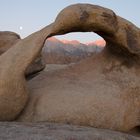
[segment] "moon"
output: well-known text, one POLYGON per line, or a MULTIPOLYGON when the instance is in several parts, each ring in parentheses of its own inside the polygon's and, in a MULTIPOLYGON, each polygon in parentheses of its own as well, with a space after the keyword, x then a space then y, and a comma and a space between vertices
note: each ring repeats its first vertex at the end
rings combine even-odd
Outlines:
POLYGON ((24 28, 21 26, 18 28, 21 30, 24 28))

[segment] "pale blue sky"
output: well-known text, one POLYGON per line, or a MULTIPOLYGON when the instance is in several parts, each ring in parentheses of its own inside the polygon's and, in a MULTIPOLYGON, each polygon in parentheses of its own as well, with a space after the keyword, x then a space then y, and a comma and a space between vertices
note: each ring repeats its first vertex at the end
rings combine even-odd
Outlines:
MULTIPOLYGON (((56 16, 62 9, 71 4, 78 3, 89 3, 103 6, 109 8, 113 10, 119 15, 129 20, 135 24, 139 27, 140 27, 140 0, 49 0, 0 0, 0 30, 6 30, 13 31, 18 33, 22 36, 20 37, 25 37, 33 32, 34 32, 49 24, 54 20, 56 16), (24 27, 22 28, 24 29, 20 30, 20 26, 24 27)), ((71 33, 73 34, 68 34, 64 36, 59 37, 61 38, 74 40, 73 39, 81 40, 83 42, 84 42, 96 39, 100 37, 95 35, 91 33, 71 33)))

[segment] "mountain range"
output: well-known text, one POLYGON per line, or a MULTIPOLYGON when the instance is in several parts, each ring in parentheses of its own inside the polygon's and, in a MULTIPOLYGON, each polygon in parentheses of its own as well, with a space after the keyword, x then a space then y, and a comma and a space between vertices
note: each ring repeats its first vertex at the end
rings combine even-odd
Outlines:
POLYGON ((47 64, 66 64, 80 61, 82 59, 91 55, 99 52, 103 49, 105 45, 105 41, 103 39, 89 42, 84 44, 76 40, 60 40, 54 37, 47 39, 46 41, 42 52, 43 58, 47 64))

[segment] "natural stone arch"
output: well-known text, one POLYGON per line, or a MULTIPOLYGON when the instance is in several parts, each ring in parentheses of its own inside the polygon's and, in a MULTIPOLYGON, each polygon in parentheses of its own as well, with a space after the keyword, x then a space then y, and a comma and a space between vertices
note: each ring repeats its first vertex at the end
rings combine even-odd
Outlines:
POLYGON ((73 5, 66 8, 60 12, 56 19, 54 27, 55 32, 58 32, 58 34, 63 34, 71 32, 76 32, 80 31, 85 32, 94 32, 104 38, 107 43, 107 47, 115 49, 117 47, 116 51, 118 50, 119 53, 124 51, 128 53, 129 54, 139 55, 140 44, 139 40, 140 34, 139 27, 138 29, 135 25, 128 21, 118 16, 111 10, 98 6, 87 4, 82 4, 78 5, 73 5))
MULTIPOLYGON (((100 54, 95 57, 96 60, 100 59, 102 63, 100 65, 99 69, 101 73, 111 73, 115 68, 115 72, 117 72, 117 68, 120 67, 122 68, 118 70, 125 69, 129 74, 131 70, 133 73, 132 77, 135 78, 139 71, 139 48, 140 44, 139 40, 140 36, 139 28, 134 25, 126 20, 116 16, 114 12, 108 9, 97 6, 86 4, 77 4, 68 7, 61 11, 54 23, 18 42, 10 49, 7 52, 0 56, 0 120, 13 120, 20 116, 24 120, 26 120, 26 113, 29 114, 28 109, 26 110, 28 98, 28 92, 27 83, 24 76, 25 71, 27 68, 33 61, 40 52, 43 46, 45 39, 54 35, 63 34, 70 32, 74 32, 81 31, 83 32, 92 31, 100 35, 106 40, 107 44, 105 50, 100 54), (25 111, 25 114, 20 114, 24 107, 25 111), (105 66, 104 63, 108 64, 109 68, 105 66), (11 76, 11 70, 13 74, 11 76), (130 37, 133 35, 133 38, 130 37), (112 59, 112 62, 109 60, 112 59), (130 69, 127 68, 130 67, 130 69)), ((118 130, 127 131, 135 126, 139 125, 139 109, 140 105, 139 98, 139 78, 137 78, 134 83, 134 87, 127 91, 120 91, 120 95, 116 95, 116 99, 113 97, 114 100, 110 102, 105 104, 108 107, 113 111, 113 105, 119 109, 113 113, 116 118, 112 121, 111 119, 112 115, 109 110, 106 112, 104 108, 101 106, 100 111, 105 111, 107 114, 104 119, 108 119, 103 123, 101 124, 96 121, 94 121, 100 117, 95 115, 92 111, 93 116, 87 116, 88 119, 81 122, 77 120, 72 119, 68 120, 72 123, 88 125, 104 128, 108 128, 118 130), (112 102, 115 101, 117 103, 121 102, 127 104, 123 107, 124 111, 123 113, 118 106, 112 102), (127 111, 132 111, 130 116, 126 116, 128 115, 127 111), (118 115, 121 116, 118 121, 118 115)), ((66 122, 66 119, 60 121, 59 118, 57 118, 51 121, 66 122)), ((42 116, 37 115, 35 121, 40 121, 42 116)), ((84 64, 83 71, 85 71, 87 66, 83 61, 80 65, 84 64)), ((119 87, 120 86, 119 81, 115 81, 119 87)), ((92 62, 93 58, 88 60, 88 62, 92 62)), ((131 79, 125 79, 128 83, 131 79)), ((78 66, 75 68, 71 68, 75 71, 78 66)), ((30 105, 30 99, 28 103, 30 105)), ((126 73, 122 73, 125 74, 126 77, 126 73)))

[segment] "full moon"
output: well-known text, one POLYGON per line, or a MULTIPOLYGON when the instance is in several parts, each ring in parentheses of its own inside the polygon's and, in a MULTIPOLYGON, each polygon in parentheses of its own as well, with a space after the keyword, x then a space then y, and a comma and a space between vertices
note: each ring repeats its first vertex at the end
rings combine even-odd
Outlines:
POLYGON ((24 28, 21 26, 18 28, 21 30, 24 28))

